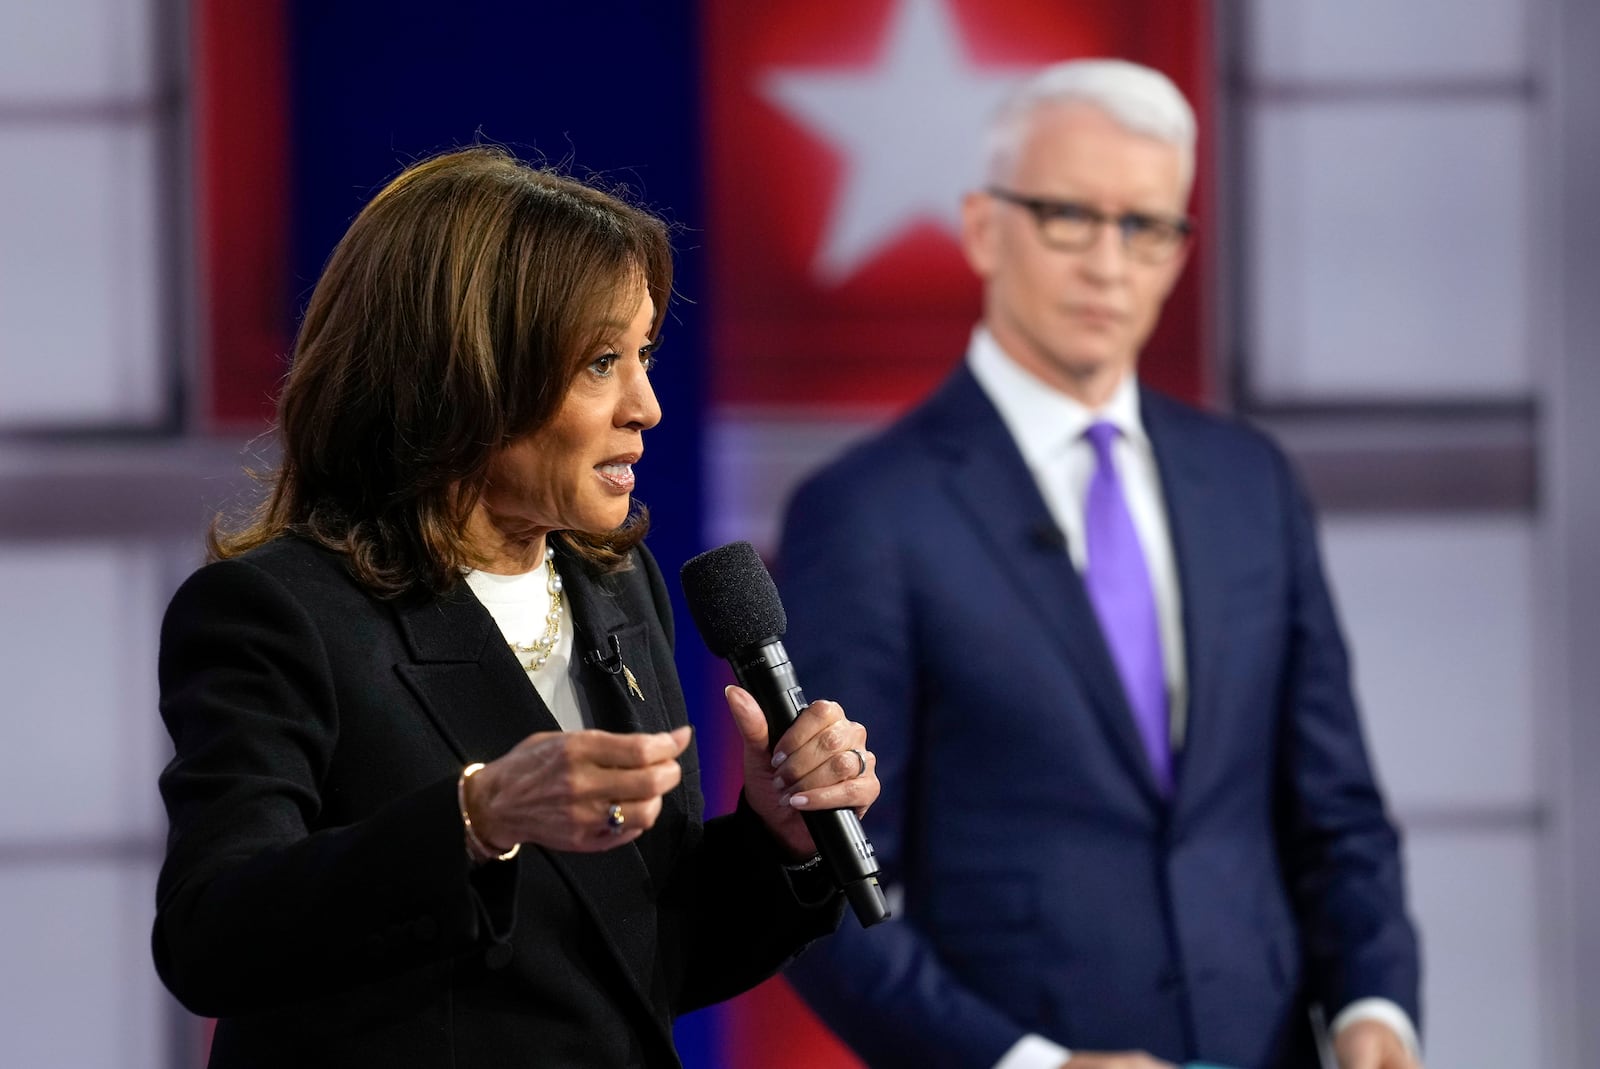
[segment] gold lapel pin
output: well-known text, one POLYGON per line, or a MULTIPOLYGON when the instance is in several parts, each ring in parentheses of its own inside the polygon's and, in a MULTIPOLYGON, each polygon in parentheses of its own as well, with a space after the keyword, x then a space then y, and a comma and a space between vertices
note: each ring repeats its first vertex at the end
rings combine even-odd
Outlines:
POLYGON ((607 656, 597 649, 591 651, 585 655, 585 661, 614 675, 620 671, 623 675, 628 689, 632 695, 641 701, 645 701, 645 696, 635 676, 623 661, 620 639, 615 635, 610 635, 607 640, 611 650, 611 655, 607 656))

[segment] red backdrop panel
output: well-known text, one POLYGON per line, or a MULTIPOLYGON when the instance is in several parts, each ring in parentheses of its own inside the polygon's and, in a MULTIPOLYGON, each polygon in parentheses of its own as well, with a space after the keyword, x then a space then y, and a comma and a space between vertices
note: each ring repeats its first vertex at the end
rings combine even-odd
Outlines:
MULTIPOLYGON (((851 163, 831 141, 774 101, 770 88, 776 72, 865 73, 885 63, 903 4, 929 3, 955 32, 967 67, 1017 70, 1075 57, 1119 56, 1165 71, 1193 101, 1202 126, 1193 209, 1200 219, 1200 244, 1141 360, 1143 381, 1182 397, 1199 400, 1207 392, 1206 221, 1212 178, 1211 106, 1215 63, 1207 0, 772 0, 758 5, 736 0, 705 0, 703 25, 713 364, 709 378, 714 412, 748 408, 797 416, 856 408, 879 411, 903 408, 927 394, 959 359, 980 309, 980 291, 949 231, 934 221, 905 227, 840 277, 825 278, 815 266, 851 163)), ((741 997, 730 1010, 725 1065, 785 1069, 848 1069, 860 1064, 809 1012, 781 979, 741 997)))
POLYGON ((202 298, 200 420, 208 429, 256 432, 270 419, 290 345, 288 283, 289 203, 289 138, 286 4, 235 4, 217 0, 198 0, 193 9, 196 109, 199 278, 202 298))

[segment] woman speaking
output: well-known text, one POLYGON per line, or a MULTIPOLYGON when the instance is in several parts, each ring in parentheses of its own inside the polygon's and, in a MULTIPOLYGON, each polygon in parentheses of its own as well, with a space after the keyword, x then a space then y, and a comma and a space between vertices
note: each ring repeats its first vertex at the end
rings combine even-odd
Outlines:
POLYGON ((159 783, 172 827, 157 892, 153 953, 163 981, 193 1012, 218 1017, 210 1063, 217 1067, 675 1066, 673 1016, 750 988, 839 921, 843 902, 817 864, 801 810, 869 806, 879 791, 864 730, 830 702, 813 702, 769 753, 766 720, 746 693, 731 688, 728 705, 744 741, 744 788, 736 812, 703 823, 697 760, 671 655, 672 627, 662 576, 642 542, 647 517, 630 503, 645 433, 661 416, 648 378, 672 280, 667 234, 656 217, 585 185, 479 148, 438 157, 403 172, 362 211, 331 257, 309 303, 278 410, 282 457, 261 510, 242 528, 213 534, 213 559, 175 594, 161 631, 161 711, 177 753, 159 783))

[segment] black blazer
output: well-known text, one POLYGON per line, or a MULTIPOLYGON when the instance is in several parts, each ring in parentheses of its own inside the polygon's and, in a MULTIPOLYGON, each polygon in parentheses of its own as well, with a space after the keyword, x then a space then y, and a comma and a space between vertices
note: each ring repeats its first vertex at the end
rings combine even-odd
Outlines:
MULTIPOLYGON (((532 732, 559 730, 492 620, 464 583, 446 596, 384 602, 354 583, 338 556, 292 537, 197 571, 175 595, 164 621, 160 661, 161 709, 177 753, 159 781, 172 826, 158 888, 153 954, 164 983, 194 1012, 217 1017, 212 1066, 677 1066, 670 1030, 673 1015, 728 997, 763 980, 811 939, 832 930, 843 911, 838 895, 804 905, 789 882, 776 843, 748 809, 703 824, 696 750, 685 751, 683 782, 668 795, 657 826, 631 845, 592 855, 525 847, 512 862, 469 865, 456 800, 456 779, 466 762, 493 760, 532 732)), ((645 697, 633 697, 620 674, 585 662, 578 682, 600 727, 615 731, 661 731, 687 722, 672 658, 670 608, 659 569, 641 547, 627 572, 597 577, 568 552, 557 556, 576 629, 575 655, 617 647, 645 697)))

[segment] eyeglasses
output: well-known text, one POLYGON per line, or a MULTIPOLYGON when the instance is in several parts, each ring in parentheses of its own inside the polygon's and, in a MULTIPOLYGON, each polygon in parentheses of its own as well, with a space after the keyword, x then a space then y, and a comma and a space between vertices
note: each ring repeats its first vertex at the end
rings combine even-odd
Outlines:
POLYGON ((1109 222, 1120 232, 1125 250, 1133 257, 1145 263, 1156 264, 1167 262, 1185 243, 1195 228, 1193 222, 1185 217, 1168 217, 1136 212, 1110 215, 1091 206, 1077 202, 1027 196, 992 185, 985 191, 991 196, 1026 209, 1033 217, 1040 236, 1046 245, 1061 251, 1082 252, 1090 248, 1098 238, 1101 226, 1109 222))

